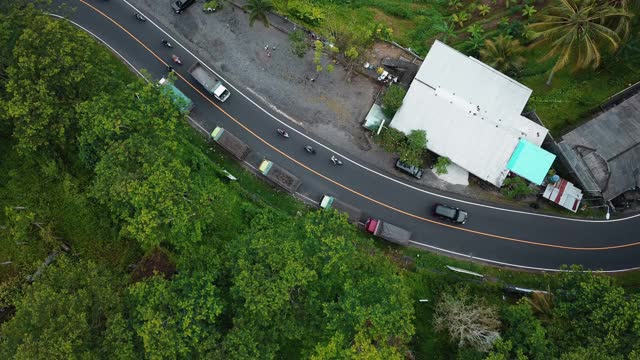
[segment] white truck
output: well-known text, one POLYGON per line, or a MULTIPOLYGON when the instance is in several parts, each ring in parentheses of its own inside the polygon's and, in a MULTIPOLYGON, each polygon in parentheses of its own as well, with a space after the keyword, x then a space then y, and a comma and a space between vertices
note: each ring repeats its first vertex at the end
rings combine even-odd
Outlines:
POLYGON ((198 62, 196 62, 190 67, 188 71, 196 81, 202 85, 205 89, 217 99, 221 102, 225 102, 229 97, 230 93, 222 83, 221 81, 217 79, 213 73, 208 70, 198 62))
POLYGON ((330 209, 334 209, 340 212, 346 213, 348 216, 348 220, 353 223, 359 223, 361 216, 361 211, 358 209, 350 205, 339 200, 332 196, 327 195, 323 195, 320 202, 320 207, 326 210, 330 209))

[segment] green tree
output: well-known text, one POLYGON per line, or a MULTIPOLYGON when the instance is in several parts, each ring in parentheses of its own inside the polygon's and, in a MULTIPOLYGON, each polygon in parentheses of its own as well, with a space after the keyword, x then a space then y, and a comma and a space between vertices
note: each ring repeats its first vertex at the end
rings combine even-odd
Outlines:
POLYGON ((470 16, 466 11, 461 11, 459 12, 451 15, 451 21, 457 24, 458 24, 459 27, 463 27, 465 23, 469 20, 470 16))
POLYGON ((53 19, 40 14, 29 21, 28 27, 23 30, 13 50, 14 55, 17 61, 7 69, 8 79, 6 87, 8 98, 6 105, 6 116, 14 121, 14 136, 17 141, 17 149, 22 152, 52 152, 62 154, 72 145, 78 130, 75 118, 75 104, 90 98, 108 88, 118 88, 121 80, 113 76, 111 66, 95 67, 96 61, 104 60, 104 52, 97 52, 95 42, 86 34, 74 28, 70 23, 53 19))
POLYGON ((447 167, 451 164, 451 160, 447 157, 440 156, 437 160, 435 165, 436 173, 439 175, 443 175, 448 173, 447 167))
POLYGON ((573 63, 574 70, 590 68, 595 69, 601 64, 603 50, 615 51, 619 48, 622 34, 618 34, 614 29, 608 26, 613 20, 628 19, 632 16, 630 12, 624 8, 609 2, 599 2, 595 0, 578 1, 574 0, 560 0, 557 4, 549 8, 543 16, 540 21, 529 25, 529 29, 534 31, 534 38, 538 40, 535 45, 548 47, 548 52, 541 60, 557 59, 551 70, 546 84, 550 86, 553 75, 567 65, 573 63))
POLYGON ((529 360, 544 359, 550 359, 553 352, 551 343, 547 337, 546 331, 541 322, 534 315, 533 311, 528 302, 521 300, 518 304, 509 306, 504 309, 502 314, 503 326, 502 338, 513 343, 512 358, 517 354, 524 354, 529 360))
POLYGON ((81 121, 80 149, 88 164, 95 164, 95 177, 91 190, 94 197, 109 210, 113 218, 122 225, 121 234, 135 239, 147 249, 166 242, 178 246, 200 242, 205 232, 213 226, 219 229, 221 234, 235 234, 231 226, 241 220, 242 209, 237 203, 239 199, 220 183, 215 174, 216 169, 198 149, 182 141, 176 127, 181 116, 175 106, 154 87, 138 88, 134 86, 121 93, 97 98, 79 107, 81 121))
POLYGON ((400 152, 400 160, 410 165, 421 167, 423 166, 424 158, 427 146, 427 141, 426 132, 423 130, 412 130, 406 139, 406 145, 400 152))
POLYGON ((537 12, 537 11, 534 6, 525 4, 523 9, 522 12, 522 16, 529 18, 533 17, 537 12))
POLYGON ((484 44, 485 38, 483 33, 477 33, 474 35, 469 37, 463 44, 464 49, 465 53, 471 56, 477 57, 479 55, 479 51, 483 48, 484 44))
POLYGON ((477 9, 479 14, 484 17, 490 13, 492 9, 490 5, 486 4, 480 4, 477 9))
POLYGON ((638 325, 638 309, 640 309, 640 298, 639 294, 628 293, 622 288, 616 285, 614 278, 582 271, 580 267, 573 267, 571 271, 560 274, 559 290, 555 291, 555 305, 549 333, 561 353, 566 354, 566 359, 577 359, 578 357, 569 353, 582 353, 607 354, 613 357, 622 358, 629 356, 632 351, 640 347, 640 329, 638 325))
POLYGON ((204 358, 212 355, 217 346, 220 335, 219 317, 223 310, 223 303, 218 290, 214 284, 216 277, 210 273, 182 273, 172 280, 166 280, 159 277, 154 277, 132 285, 129 290, 133 308, 133 326, 142 344, 146 358, 159 359, 204 358))
POLYGON ((531 189, 526 181, 522 178, 518 176, 514 176, 506 179, 503 183, 502 187, 501 192, 504 196, 510 199, 521 199, 533 194, 536 190, 531 189))
POLYGON ((346 216, 332 211, 319 211, 292 218, 265 211, 253 219, 250 227, 251 231, 237 241, 228 243, 229 252, 234 260, 228 264, 232 279, 230 311, 233 315, 234 326, 224 340, 225 358, 244 358, 258 354, 263 358, 281 357, 286 353, 295 358, 324 357, 320 354, 347 354, 361 349, 352 347, 355 342, 367 347, 367 351, 378 354, 398 353, 405 348, 413 333, 412 319, 413 313, 407 290, 391 265, 385 259, 370 252, 362 253, 355 239, 355 228, 346 222, 346 216))
POLYGON ((267 28, 270 24, 268 17, 268 13, 272 11, 274 7, 273 3, 269 0, 248 0, 248 4, 244 6, 245 10, 249 11, 249 23, 251 27, 256 20, 260 20, 267 28))
POLYGON ((526 59, 522 54, 524 53, 525 49, 518 40, 515 40, 508 36, 500 35, 493 39, 485 39, 484 48, 479 51, 480 59, 486 64, 507 75, 512 76, 518 73, 524 66, 526 59))
POLYGON ((446 43, 449 38, 453 39, 457 37, 457 35, 455 31, 455 27, 451 22, 443 21, 442 22, 436 23, 433 27, 435 31, 437 31, 439 37, 441 41, 446 43))
POLYGON ((407 91, 403 87, 394 84, 389 87, 386 91, 383 97, 382 104, 383 112, 387 117, 392 118, 401 106, 407 91))
POLYGON ((515 354, 512 353, 513 345, 511 341, 500 338, 494 342, 494 347, 485 359, 486 360, 529 360, 527 356, 523 353, 521 349, 518 349, 515 354))
POLYGON ((124 305, 120 290, 123 285, 119 279, 102 267, 91 262, 73 262, 60 255, 55 262, 44 270, 42 274, 17 300, 15 317, 3 324, 0 331, 3 335, 0 341, 0 357, 4 359, 105 358, 129 358, 136 357, 133 351, 132 334, 123 320, 124 305))
POLYGON ((484 29, 480 24, 476 23, 475 23, 471 25, 466 29, 466 32, 470 34, 471 37, 479 37, 483 35, 484 33, 484 29))
POLYGON ((454 10, 458 10, 464 7, 464 4, 459 0, 449 0, 448 3, 449 8, 453 9, 454 10))
POLYGON ((151 148, 166 146, 175 147, 178 123, 182 116, 170 98, 166 97, 153 85, 141 85, 141 82, 136 82, 119 91, 98 96, 77 106, 80 127, 81 131, 78 136, 79 150, 80 157, 89 168, 94 168, 97 163, 108 151, 112 151, 125 141, 138 136, 146 140, 139 145, 149 143, 151 148))
POLYGON ((0 270, 0 279, 2 279, 4 274, 23 274, 33 271, 37 263, 41 262, 47 255, 58 243, 55 238, 53 224, 47 223, 37 220, 41 216, 27 209, 12 207, 5 207, 4 211, 6 222, 0 225, 0 261, 4 263, 0 270))

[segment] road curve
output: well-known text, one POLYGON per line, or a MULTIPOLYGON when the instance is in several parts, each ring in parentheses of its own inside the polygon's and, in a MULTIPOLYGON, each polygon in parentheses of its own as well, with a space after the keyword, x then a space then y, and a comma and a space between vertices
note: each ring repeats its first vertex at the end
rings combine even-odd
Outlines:
MULTIPOLYGON (((405 182, 386 173, 372 164, 363 163, 345 152, 314 140, 301 129, 288 124, 292 137, 286 140, 276 134, 275 129, 284 123, 259 105, 259 101, 240 93, 242 89, 227 83, 233 94, 223 105, 207 96, 185 70, 195 61, 197 55, 186 49, 150 19, 143 24, 132 17, 135 10, 125 1, 95 1, 74 0, 69 3, 77 9, 68 19, 106 44, 135 69, 146 69, 157 79, 164 75, 172 53, 176 53, 183 60, 184 66, 175 66, 178 77, 176 85, 196 103, 192 115, 201 127, 209 131, 219 124, 241 138, 254 150, 288 169, 302 179, 303 183, 298 191, 305 197, 318 200, 323 193, 329 193, 361 209, 364 213, 378 217, 411 230, 416 244, 425 248, 508 266, 544 270, 555 270, 564 264, 581 264, 587 268, 608 271, 621 271, 640 267, 640 238, 636 229, 640 224, 640 216, 616 221, 597 221, 570 219, 530 213, 480 204, 405 182), (443 202, 466 209, 470 214, 470 220, 463 228, 439 222, 428 215, 435 202, 443 202), (334 166, 328 159, 334 153, 346 160, 344 166, 334 166), (304 152, 303 146, 315 142, 318 153, 312 156, 304 152), (174 44, 174 50, 163 47, 160 40, 167 38, 174 44)), ((198 11, 196 5, 189 11, 198 11)))

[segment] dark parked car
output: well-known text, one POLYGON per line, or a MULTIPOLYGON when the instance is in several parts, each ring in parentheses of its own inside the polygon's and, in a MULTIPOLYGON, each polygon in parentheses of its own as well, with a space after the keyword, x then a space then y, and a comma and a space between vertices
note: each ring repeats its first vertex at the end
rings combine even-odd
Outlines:
POLYGON ((434 215, 443 219, 456 223, 461 224, 465 224, 468 219, 468 213, 463 210, 449 206, 441 204, 436 204, 433 211, 434 215))
POLYGON ((180 0, 176 0, 171 3, 172 8, 176 14, 179 14, 185 10, 190 6, 195 3, 195 0, 186 0, 182 1, 180 0))
POLYGON ((403 162, 399 159, 398 159, 395 166, 398 169, 413 176, 418 179, 422 178, 423 173, 423 169, 419 168, 415 166, 412 166, 403 162))

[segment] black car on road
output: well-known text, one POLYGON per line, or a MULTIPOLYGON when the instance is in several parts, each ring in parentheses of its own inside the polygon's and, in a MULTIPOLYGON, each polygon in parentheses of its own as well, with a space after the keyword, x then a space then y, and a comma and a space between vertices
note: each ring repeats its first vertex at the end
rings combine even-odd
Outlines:
POLYGON ((465 224, 468 219, 468 214, 466 211, 453 207, 447 205, 439 204, 434 205, 433 213, 434 215, 443 219, 459 224, 465 224))

